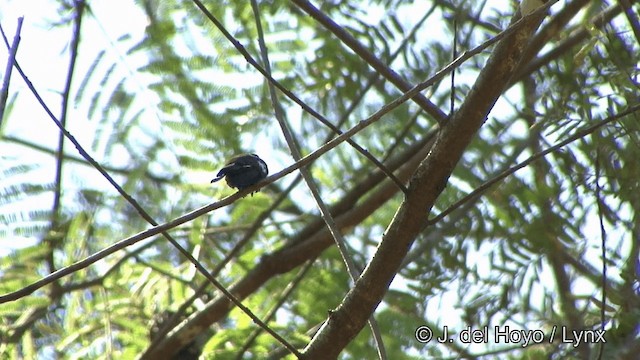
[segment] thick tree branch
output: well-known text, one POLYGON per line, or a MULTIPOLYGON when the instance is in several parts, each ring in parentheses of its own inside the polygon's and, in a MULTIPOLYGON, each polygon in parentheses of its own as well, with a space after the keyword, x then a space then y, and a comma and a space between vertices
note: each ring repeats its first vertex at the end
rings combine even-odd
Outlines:
MULTIPOLYGON (((488 114, 506 86, 518 64, 531 36, 541 23, 543 16, 539 12, 524 19, 524 24, 514 32, 499 42, 460 109, 441 131, 430 153, 417 169, 409 185, 409 192, 388 228, 373 258, 354 287, 346 296, 338 308, 332 312, 326 322, 303 352, 305 359, 335 359, 345 346, 359 333, 366 321, 381 301, 409 249, 426 222, 429 213, 439 195, 444 189, 449 177, 465 149, 486 119, 488 114)), ((512 24, 517 20, 517 16, 512 19, 512 24)))

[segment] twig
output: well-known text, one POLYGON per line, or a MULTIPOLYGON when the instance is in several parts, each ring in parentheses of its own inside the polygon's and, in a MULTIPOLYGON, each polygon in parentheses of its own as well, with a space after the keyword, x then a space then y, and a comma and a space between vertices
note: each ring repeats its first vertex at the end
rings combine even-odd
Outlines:
MULTIPOLYGON (((321 216, 330 232, 334 240, 351 279, 354 283, 361 273, 356 268, 352 257, 349 253, 346 242, 331 213, 328 207, 322 198, 319 189, 307 167, 302 167, 300 171, 320 211, 321 216)), ((298 160, 302 157, 300 149, 300 144, 294 138, 289 125, 281 110, 281 105, 278 100, 277 94, 272 83, 268 83, 269 90, 276 118, 280 126, 294 159, 298 160)), ((253 10, 258 33, 258 41, 262 58, 265 69, 270 76, 271 74, 270 63, 262 29, 259 12, 256 0, 251 0, 253 10)), ((386 352, 379 327, 373 315, 369 318, 369 323, 380 359, 387 359, 386 352)))
MULTIPOLYGON (((62 92, 62 98, 60 119, 60 123, 63 128, 66 128, 69 98, 71 88, 71 84, 75 68, 80 40, 80 33, 85 3, 80 0, 74 2, 74 12, 73 27, 71 39, 70 54, 69 63, 64 88, 62 92)), ((64 160, 64 143, 65 135, 61 130, 58 136, 57 152, 55 156, 56 160, 54 186, 54 196, 51 211, 50 231, 56 229, 61 220, 60 216, 62 193, 62 172, 64 160)), ((50 240, 45 242, 48 247, 46 257, 46 261, 50 272, 55 271, 56 267, 53 255, 54 250, 59 246, 59 242, 50 240)))
MULTIPOLYGON (((307 273, 313 265, 314 261, 311 258, 297 273, 294 279, 291 280, 287 286, 282 292, 277 302, 265 316, 265 321, 270 321, 276 314, 279 309, 302 281, 307 273)), ((249 349, 261 332, 261 328, 256 328, 252 333, 236 355, 236 359, 241 360, 245 358, 244 353, 249 349)))
MULTIPOLYGON (((601 241, 602 273, 602 294, 600 308, 601 312, 600 325, 603 332, 605 329, 606 303, 607 271, 607 261, 606 252, 607 234, 604 225, 604 208, 603 204, 604 200, 601 198, 600 173, 600 148, 598 147, 596 151, 595 172, 595 195, 598 213, 601 241)), ((602 360, 605 344, 604 342, 599 345, 598 354, 596 358, 598 360, 602 360)))
MULTIPOLYGON (((46 154, 53 155, 56 151, 36 143, 32 142, 16 137, 9 135, 3 135, 1 139, 7 142, 12 142, 46 154)), ((131 171, 126 168, 117 168, 105 165, 101 166, 109 173, 113 173, 126 176, 130 175, 131 171)), ((65 160, 87 166, 92 166, 84 158, 75 156, 68 154, 63 154, 65 160)), ((160 177, 151 173, 147 170, 144 174, 144 177, 159 183, 167 183, 172 180, 170 178, 160 177)))
POLYGON ((550 153, 557 151, 572 142, 590 134, 601 127, 616 121, 625 116, 640 110, 640 103, 633 106, 613 116, 611 116, 595 124, 577 132, 565 140, 545 150, 538 152, 520 163, 509 168, 490 180, 482 184, 472 192, 456 202, 444 211, 428 221, 426 226, 432 225, 438 222, 462 205, 480 195, 489 188, 498 182, 509 176, 533 162, 545 156, 550 153))
MULTIPOLYGON (((412 86, 403 79, 394 71, 380 60, 350 34, 339 25, 313 5, 308 0, 291 0, 295 4, 338 37, 341 41, 351 49, 384 77, 391 82, 403 92, 408 91, 412 86)), ((420 94, 416 94, 412 98, 419 106, 429 114, 442 126, 447 118, 446 114, 424 96, 420 94)))
MULTIPOLYGON (((0 91, 0 128, 2 128, 2 124, 4 116, 4 111, 6 106, 6 102, 8 98, 8 93, 10 80, 15 59, 20 40, 20 35, 23 21, 23 17, 19 17, 17 21, 17 27, 12 44, 9 50, 9 55, 4 77, 1 90, 0 91)), ((0 30, 6 42, 8 43, 5 33, 0 23, 0 30)))

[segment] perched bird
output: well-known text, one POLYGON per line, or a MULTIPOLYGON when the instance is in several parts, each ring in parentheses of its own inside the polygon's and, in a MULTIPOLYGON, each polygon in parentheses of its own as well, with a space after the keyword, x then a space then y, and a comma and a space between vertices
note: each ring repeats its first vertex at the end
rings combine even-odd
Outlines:
POLYGON ((218 181, 225 177, 227 183, 230 187, 242 190, 255 184, 266 177, 268 174, 268 168, 265 162, 255 154, 243 154, 231 158, 227 163, 217 174, 211 183, 218 181))

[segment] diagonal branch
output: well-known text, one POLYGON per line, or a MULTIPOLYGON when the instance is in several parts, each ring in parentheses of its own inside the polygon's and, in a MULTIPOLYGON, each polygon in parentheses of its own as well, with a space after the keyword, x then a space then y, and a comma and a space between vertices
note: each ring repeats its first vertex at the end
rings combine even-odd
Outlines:
MULTIPOLYGON (((412 86, 398 75, 398 74, 380 60, 350 34, 307 0, 291 0, 295 4, 339 38, 339 39, 372 67, 388 80, 390 81, 403 92, 407 92, 412 86)), ((416 94, 412 99, 424 110, 429 114, 441 125, 446 121, 447 115, 438 107, 421 94, 416 94)))
MULTIPOLYGON (((335 220, 331 214, 329 208, 323 200, 318 187, 310 172, 309 167, 304 167, 299 170, 312 195, 320 212, 321 216, 334 240, 344 263, 351 280, 355 282, 359 274, 341 231, 337 226, 335 220)), ((295 140, 290 125, 284 115, 274 87, 272 83, 267 82, 274 111, 277 120, 292 154, 297 162, 302 156, 299 142, 295 140)), ((271 74, 270 61, 268 55, 268 51, 265 42, 258 8, 256 0, 252 0, 251 2, 258 31, 258 41, 263 62, 265 69, 270 76, 271 74)), ((373 315, 369 318, 369 323, 380 359, 387 359, 386 352, 379 327, 373 315)))
MULTIPOLYGON (((409 249, 425 224, 429 213, 439 195, 445 188, 449 177, 464 151, 486 119, 489 113, 511 77, 531 36, 542 22, 544 7, 523 19, 523 25, 498 43, 464 102, 448 123, 442 128, 431 151, 415 172, 409 184, 409 192, 385 232, 372 260, 367 266, 355 286, 346 296, 336 310, 330 313, 327 320, 303 352, 304 358, 311 359, 335 359, 343 349, 360 331, 368 318, 381 301, 409 249)), ((519 16, 517 15, 512 20, 513 25, 519 16)))
POLYGON ((617 121, 626 116, 634 113, 640 111, 640 104, 636 104, 617 114, 609 117, 586 128, 578 131, 566 139, 553 146, 541 151, 537 152, 521 162, 508 168, 489 180, 485 182, 470 193, 454 203, 441 213, 429 220, 427 225, 432 225, 438 222, 466 203, 477 198, 491 187, 502 180, 539 159, 549 154, 557 151, 561 149, 565 146, 575 141, 583 138, 591 134, 602 127, 617 121))
MULTIPOLYGON (((563 55, 570 49, 584 42, 590 35, 590 30, 584 26, 579 26, 566 37, 559 41, 556 46, 547 52, 535 58, 532 57, 540 50, 544 44, 537 44, 534 38, 528 48, 527 52, 532 58, 525 57, 524 59, 532 59, 529 61, 522 61, 516 75, 510 81, 509 87, 520 81, 525 77, 529 75, 563 55)), ((602 28, 618 15, 622 11, 619 5, 613 5, 593 17, 589 21, 589 25, 598 28, 602 28)), ((541 38, 545 35, 539 35, 535 38, 541 38)), ((553 28, 546 31, 549 32, 553 31, 553 28)), ((556 23, 556 27, 562 24, 556 23)))
MULTIPOLYGON (((19 17, 17 23, 17 27, 11 47, 9 49, 9 55, 0 93, 0 130, 2 127, 2 122, 4 117, 4 113, 8 96, 9 86, 11 76, 20 39, 20 35, 23 21, 24 17, 19 17)), ((0 30, 4 38, 7 42, 4 32, 0 24, 0 30)))

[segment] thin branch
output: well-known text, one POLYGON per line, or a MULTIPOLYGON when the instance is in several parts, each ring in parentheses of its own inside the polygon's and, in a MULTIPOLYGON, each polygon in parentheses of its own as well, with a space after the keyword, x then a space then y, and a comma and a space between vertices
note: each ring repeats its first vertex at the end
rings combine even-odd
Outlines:
MULTIPOLYGON (((597 206, 601 240, 602 273, 602 292, 600 308, 601 312, 600 326, 603 332, 605 329, 606 310, 607 266, 606 248, 607 240, 607 234, 604 225, 604 211, 603 200, 601 196, 600 175, 600 148, 598 147, 596 151, 595 170, 595 198, 597 206)), ((604 352, 605 343, 600 343, 598 353, 596 359, 601 360, 604 352)))
POLYGON ((428 221, 427 226, 433 225, 438 222, 458 208, 467 202, 479 196, 492 186, 500 181, 548 154, 559 150, 563 147, 594 132, 600 128, 616 121, 623 117, 631 114, 640 110, 640 103, 633 106, 613 116, 607 118, 582 130, 578 131, 567 139, 549 148, 536 153, 518 164, 513 166, 491 179, 481 185, 472 192, 456 202, 444 211, 428 221))
MULTIPOLYGON (((292 0, 292 2, 330 31, 336 36, 357 55, 365 61, 385 78, 395 85, 401 92, 405 92, 411 89, 411 85, 403 79, 394 71, 380 60, 363 45, 341 26, 326 15, 307 0, 292 0)), ((429 114, 441 125, 446 121, 447 117, 445 113, 438 107, 421 94, 417 94, 411 99, 417 104, 426 112, 429 114)))
MULTIPOLYGON (((43 153, 51 155, 55 155, 56 151, 36 143, 35 143, 9 135, 4 135, 0 139, 7 142, 12 142, 43 153)), ((65 161, 79 164, 87 166, 92 166, 86 159, 65 153, 63 155, 65 161)), ((111 166, 103 165, 101 166, 109 173, 115 173, 115 174, 127 176, 131 174, 131 170, 124 168, 116 168, 111 166)), ((170 182, 171 178, 160 177, 147 171, 144 172, 144 177, 163 184, 170 182)))
MULTIPOLYGON (((71 88, 71 84, 75 68, 80 40, 82 19, 84 11, 84 1, 74 1, 74 9, 73 28, 71 38, 70 55, 67 74, 62 95, 60 123, 63 128, 66 128, 69 99, 71 88)), ((54 184, 54 197, 51 212, 51 221, 49 226, 49 230, 55 230, 61 221, 62 174, 64 159, 64 145, 65 135, 61 130, 58 135, 58 141, 56 155, 56 160, 54 184)), ((49 252, 45 256, 49 272, 54 272, 56 267, 53 255, 54 252, 61 242, 59 238, 46 237, 45 242, 49 252)), ((57 292, 54 288, 53 292, 57 292)), ((51 234, 51 231, 46 232, 51 234)))
MULTIPOLYGON (((74 2, 74 22, 71 40, 69 65, 62 95, 61 112, 59 120, 62 127, 66 128, 70 91, 76 63, 78 55, 78 51, 80 40, 82 19, 84 11, 85 5, 84 1, 80 0, 74 2)), ((64 145, 65 135, 61 130, 58 137, 58 142, 56 154, 56 165, 54 199, 52 209, 53 218, 52 227, 59 221, 62 186, 62 171, 64 156, 64 145)))
MULTIPOLYGON (((9 49, 9 55, 6 68, 4 74, 3 82, 0 91, 0 129, 2 128, 2 124, 8 95, 10 80, 15 59, 20 40, 20 35, 23 21, 24 17, 19 17, 17 21, 17 26, 13 41, 11 46, 9 49)), ((6 42, 8 42, 6 36, 2 27, 0 23, 0 30, 6 42)))
MULTIPOLYGON (((264 318, 266 322, 271 321, 281 307, 301 282, 313 265, 315 261, 309 260, 299 271, 296 275, 282 291, 277 302, 267 314, 264 318)), ((244 354, 251 346, 262 332, 260 328, 255 329, 241 348, 236 356, 237 360, 245 359, 244 354)))
MULTIPOLYGON (((347 246, 346 242, 331 213, 328 207, 323 200, 317 185, 314 180, 308 167, 301 167, 300 171, 304 180, 308 187, 320 212, 321 216, 331 233, 351 279, 354 283, 360 273, 356 268, 347 246)), ((300 145, 293 136, 290 125, 284 115, 275 88, 271 83, 267 82, 270 96, 276 119, 284 136, 292 155, 296 161, 302 157, 301 152, 300 145)), ((258 34, 258 42, 263 63, 266 72, 270 75, 272 74, 268 52, 264 39, 264 35, 261 23, 259 9, 256 0, 251 0, 253 12, 258 34)), ((386 352, 379 327, 372 315, 369 321, 370 327, 372 331, 380 359, 387 359, 386 352)))

